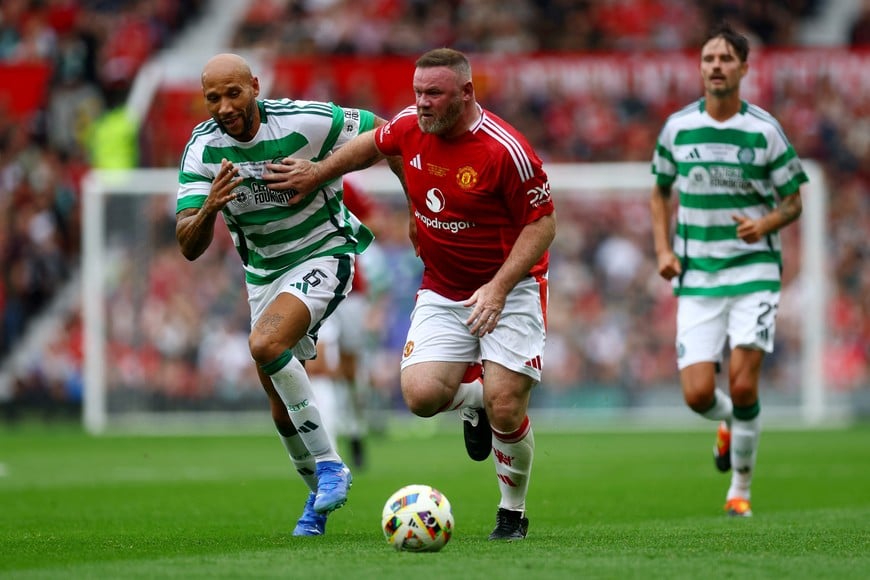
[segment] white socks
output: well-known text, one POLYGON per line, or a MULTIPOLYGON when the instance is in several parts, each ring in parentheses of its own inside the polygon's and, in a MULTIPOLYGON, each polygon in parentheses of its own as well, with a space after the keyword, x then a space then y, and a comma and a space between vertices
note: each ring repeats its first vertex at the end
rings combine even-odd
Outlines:
POLYGON ((748 500, 750 499, 750 487, 755 466, 760 432, 760 415, 750 420, 733 419, 731 426, 731 450, 732 472, 731 484, 726 499, 730 500, 735 497, 739 497, 748 500))
POLYGON ((316 464, 314 457, 311 455, 298 433, 291 436, 287 437, 279 433, 279 437, 284 447, 287 451, 294 467, 310 490, 316 492, 317 490, 317 478, 315 474, 316 464))
POLYGON ((461 408, 471 408, 478 409, 484 407, 483 400, 483 390, 482 367, 481 363, 474 363, 469 366, 452 400, 442 408, 439 412, 459 410, 461 408))
POLYGON ((701 414, 705 418, 716 421, 725 420, 730 426, 732 421, 733 411, 733 406, 731 398, 722 391, 717 388, 714 393, 715 398, 713 406, 705 412, 701 414))
POLYGON ((502 433, 493 429, 493 456, 501 497, 499 507, 514 511, 525 512, 525 504, 534 454, 535 443, 530 421, 527 415, 519 429, 511 433, 502 433))
POLYGON ((324 426, 312 391, 310 380, 303 366, 295 357, 291 357, 285 366, 274 372, 270 373, 271 378, 276 390, 287 407, 290 417, 302 441, 316 461, 342 461, 332 444, 324 426))

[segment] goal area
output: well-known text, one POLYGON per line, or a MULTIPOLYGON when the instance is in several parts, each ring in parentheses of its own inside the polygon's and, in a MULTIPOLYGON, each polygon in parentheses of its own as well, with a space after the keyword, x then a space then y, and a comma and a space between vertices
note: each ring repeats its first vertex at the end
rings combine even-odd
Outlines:
MULTIPOLYGON (((85 356, 83 421, 88 432, 141 431, 263 430, 270 428, 268 406, 248 350, 249 315, 241 265, 224 224, 218 222, 212 247, 193 263, 183 259, 175 239, 175 198, 178 171, 170 169, 90 172, 83 183, 83 222, 82 283, 85 356)), ((548 334, 542 381, 533 392, 529 409, 538 429, 653 428, 691 427, 702 422, 683 405, 674 349, 675 302, 670 285, 657 275, 647 204, 653 180, 648 162, 632 163, 552 164, 546 165, 557 210, 557 236, 551 248, 548 334)), ((825 270, 827 191, 819 165, 804 161, 810 181, 803 197, 804 211, 799 223, 783 230, 784 262, 782 303, 778 314, 775 353, 764 360, 761 400, 766 423, 800 427, 825 424, 844 418, 847 408, 827 385, 823 367, 829 278, 825 270)), ((366 339, 369 423, 380 425, 407 414, 399 395, 398 376, 401 349, 421 268, 407 239, 407 209, 396 179, 383 164, 349 176, 375 203, 377 211, 370 224, 377 240, 361 259, 370 280, 369 312, 359 326, 366 339)), ((727 374, 719 373, 717 384, 726 389, 727 374)))

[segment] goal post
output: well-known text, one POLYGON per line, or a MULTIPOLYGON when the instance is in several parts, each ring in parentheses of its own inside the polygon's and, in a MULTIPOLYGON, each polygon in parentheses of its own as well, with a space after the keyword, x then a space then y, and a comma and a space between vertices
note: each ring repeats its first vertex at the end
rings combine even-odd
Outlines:
POLYGON ((107 249, 105 211, 106 197, 110 195, 147 196, 176 191, 178 172, 167 169, 140 169, 136 170, 93 170, 84 177, 82 190, 83 194, 82 291, 82 307, 84 338, 84 372, 83 421, 87 432, 102 433, 108 426, 107 406, 106 347, 105 269, 107 249))
MULTIPOLYGON (((118 363, 108 355, 110 326, 119 321, 109 319, 107 284, 110 277, 117 284, 118 270, 147 272, 158 258, 184 260, 176 249, 174 258, 159 257, 148 251, 149 239, 124 221, 140 219, 148 211, 146 202, 158 200, 168 213, 162 221, 172 219, 177 181, 177 169, 138 169, 126 171, 91 171, 83 181, 82 305, 84 332, 84 378, 83 421, 87 432, 98 434, 122 424, 128 415, 149 416, 158 423, 166 419, 166 402, 156 411, 136 410, 135 403, 146 398, 129 392, 122 412, 115 413, 111 400, 118 363), (118 240, 133 241, 146 251, 133 258, 114 248, 118 240)), ((832 402, 828 394, 823 363, 826 340, 825 314, 829 291, 825 260, 828 195, 822 171, 817 163, 805 159, 804 164, 810 180, 803 197, 804 210, 800 222, 800 263, 796 282, 799 287, 800 337, 799 369, 792 372, 800 382, 786 398, 792 402, 782 409, 780 414, 791 422, 810 426, 841 418, 846 411, 832 402)), ((645 207, 653 182, 649 162, 625 163, 549 164, 546 168, 558 209, 577 203, 631 203, 635 212, 645 207)), ((386 166, 380 165, 355 174, 363 190, 375 196, 402 200, 402 193, 395 178, 386 166)), ((240 266, 227 260, 226 268, 232 268, 239 291, 243 292, 240 266)), ((214 409, 199 409, 185 416, 193 424, 214 409)), ((618 405, 613 414, 637 416, 638 409, 618 405)), ((669 383, 678 393, 678 379, 675 362, 669 383)), ((649 238, 642 249, 650 260, 652 242, 649 238)), ((560 228, 570 229, 576 225, 560 219, 560 228)), ((550 318, 571 316, 550 310, 550 318)), ((262 393, 257 392, 262 409, 267 409, 262 393)), ((669 410, 688 416, 684 408, 669 410)), ((234 401, 242 400, 237 392, 232 395, 234 401)), ((573 408, 570 412, 583 413, 583 408, 573 408)), ((542 388, 547 388, 546 368, 542 388)), ((541 409, 541 413, 565 411, 541 409)), ((676 415, 665 413, 664 421, 676 415)), ((797 250, 787 246, 785 252, 797 250)))

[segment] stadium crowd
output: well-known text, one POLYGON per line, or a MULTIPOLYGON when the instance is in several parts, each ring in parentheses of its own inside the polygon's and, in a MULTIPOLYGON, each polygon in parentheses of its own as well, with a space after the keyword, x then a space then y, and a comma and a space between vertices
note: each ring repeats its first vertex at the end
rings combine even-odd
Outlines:
MULTIPOLYGON (((0 250, 3 270, 0 280, 0 360, 9 353, 78 265, 80 253, 80 179, 99 155, 91 136, 124 95, 141 63, 179 34, 203 7, 203 1, 11 0, 0 7, 0 66, 32 61, 49 62, 52 73, 47 96, 29 119, 13 115, 6 95, 15 86, 4 77, 0 105, 0 250)), ((800 23, 823 7, 823 0, 678 2, 671 0, 566 1, 562 0, 452 1, 253 0, 233 39, 234 49, 297 55, 413 55, 434 46, 451 45, 471 53, 625 52, 641 54, 695 48, 706 25, 723 16, 741 23, 758 47, 796 47, 800 23)), ((645 197, 633 202, 572 199, 558 206, 560 228, 552 258, 551 317, 544 387, 536 393, 537 405, 608 404, 630 403, 660 386, 675 384, 672 297, 655 273, 645 197)), ((109 306, 111 383, 129 394, 119 404, 163 407, 260 406, 261 399, 247 354, 247 305, 233 292, 223 261, 237 259, 227 236, 197 268, 181 267, 174 236, 174 205, 158 201, 131 224, 123 204, 111 224, 147 230, 150 272, 135 269, 138 248, 121 248, 109 306)), ((802 158, 821 161, 831 194, 828 254, 833 283, 826 353, 828 375, 833 387, 841 391, 870 390, 870 271, 864 265, 870 252, 865 233, 870 230, 870 104, 866 97, 824 82, 817 86, 787 84, 763 105, 780 120, 802 158)), ((698 97, 698 86, 674 86, 659 100, 632 90, 619 99, 554 91, 488 92, 484 103, 526 134, 547 162, 649 161, 656 134, 667 114, 698 97)), ((397 351, 401 348, 419 268, 405 237, 405 209, 389 202, 372 225, 379 245, 364 260, 374 275, 372 316, 364 325, 371 338, 375 388, 389 407, 397 392, 397 351)), ((12 375, 12 400, 52 409, 74 407, 81 394, 81 323, 75 311, 32 362, 12 375)), ((772 386, 795 390, 799 381, 800 328, 799 289, 795 283, 798 227, 786 232, 784 297, 775 355, 767 362, 772 386)), ((866 11, 841 39, 859 52, 869 44, 866 11)), ((333 100, 356 105, 353 94, 333 100)))
MULTIPOLYGON (((80 370, 82 357, 80 324, 76 313, 62 326, 61 335, 53 338, 41 356, 34 355, 40 362, 12 372, 7 358, 29 326, 78 267, 80 248, 80 181, 101 152, 95 139, 100 124, 125 97, 140 67, 196 17, 203 3, 199 0, 8 0, 0 4, 0 211, 0 261, 3 265, 0 277, 0 364, 0 401, 5 390, 14 400, 52 412, 75 407, 81 392, 80 370), (37 99, 33 107, 16 107, 16 96, 31 91, 37 99), (32 70, 49 72, 45 83, 37 76, 22 76, 32 70)), ((13 414, 17 406, 6 403, 4 409, 13 414)))
POLYGON ((434 46, 451 46, 469 53, 511 53, 613 51, 657 51, 696 47, 711 24, 723 18, 739 20, 753 37, 764 46, 792 46, 798 44, 799 25, 819 9, 822 0, 756 0, 751 2, 736 0, 513 0, 447 0, 439 2, 420 0, 377 0, 363 3, 350 0, 254 0, 237 31, 234 41, 237 46, 261 48, 277 54, 417 55, 434 46))

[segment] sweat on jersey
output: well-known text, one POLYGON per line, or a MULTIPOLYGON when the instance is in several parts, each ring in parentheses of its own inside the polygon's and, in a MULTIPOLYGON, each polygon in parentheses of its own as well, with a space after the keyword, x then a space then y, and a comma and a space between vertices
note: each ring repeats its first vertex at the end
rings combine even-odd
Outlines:
POLYGON ((737 225, 731 216, 742 215, 756 220, 774 210, 778 200, 797 193, 801 184, 808 181, 800 161, 778 122, 769 113, 744 101, 739 113, 723 122, 715 121, 705 110, 704 98, 669 116, 660 132, 652 161, 652 171, 660 187, 674 186, 680 195, 674 238, 674 252, 682 262, 682 274, 672 280, 675 295, 728 296, 763 291, 780 291, 782 262, 780 232, 772 232, 756 243, 746 243, 737 236, 737 225))
MULTIPOLYGON (((549 183, 540 160, 523 136, 500 118, 482 109, 479 120, 466 132, 457 137, 448 139, 423 132, 418 126, 415 106, 410 106, 375 131, 375 141, 379 150, 386 155, 401 155, 409 195, 417 225, 417 239, 424 268, 421 288, 430 289, 451 300, 465 300, 482 285, 490 281, 506 259, 524 226, 554 212, 549 183)), ((547 275, 549 254, 546 252, 528 273, 535 277, 547 275)))
POLYGON ((284 99, 276 100, 266 99, 258 102, 261 125, 255 137, 247 142, 238 141, 224 132, 213 118, 196 126, 183 153, 179 175, 176 212, 191 208, 202 208, 220 168, 222 157, 232 162, 245 180, 232 191, 237 195, 221 212, 243 263, 247 282, 256 285, 266 285, 296 265, 312 258, 362 252, 373 241, 373 234, 342 203, 342 179, 322 184, 316 192, 298 204, 290 207, 288 192, 271 190, 262 178, 266 164, 289 156, 318 161, 359 134, 374 128, 374 115, 368 111, 342 108, 331 103, 284 99))

